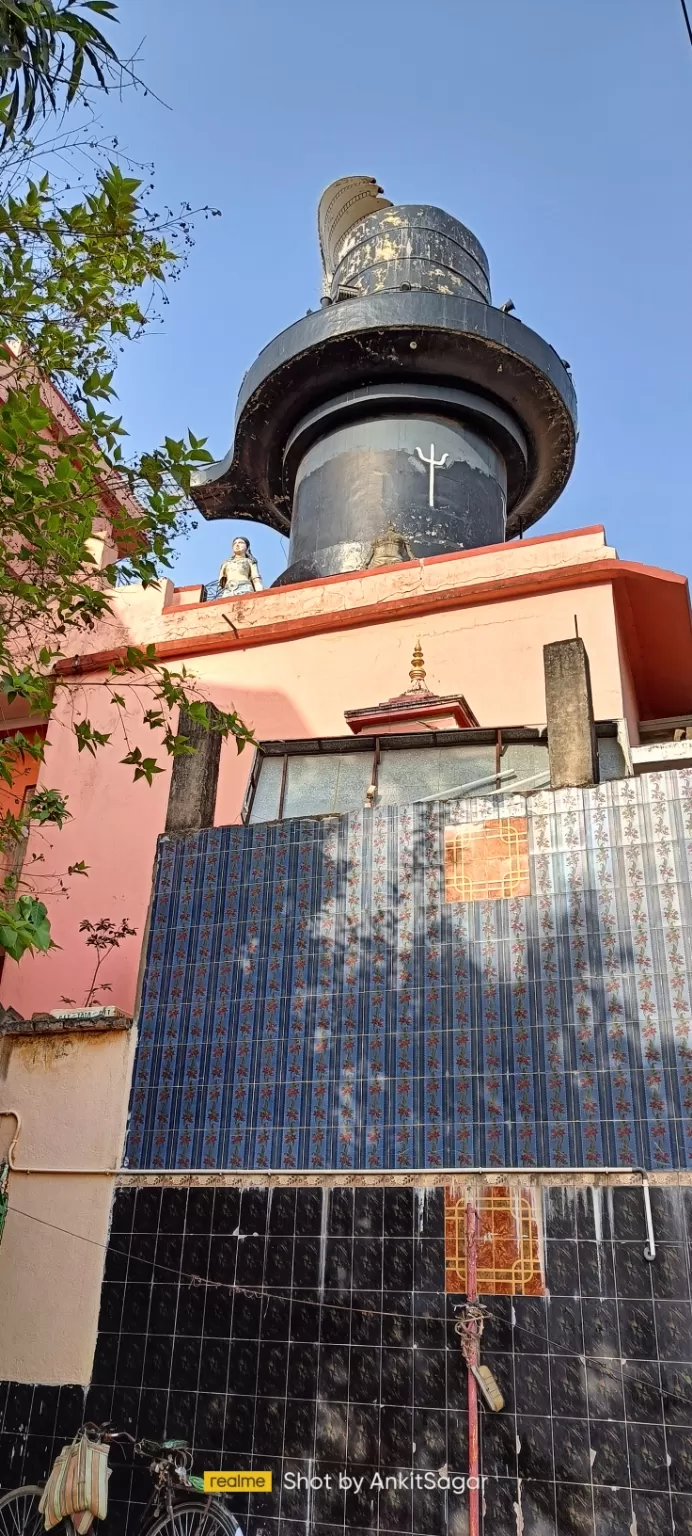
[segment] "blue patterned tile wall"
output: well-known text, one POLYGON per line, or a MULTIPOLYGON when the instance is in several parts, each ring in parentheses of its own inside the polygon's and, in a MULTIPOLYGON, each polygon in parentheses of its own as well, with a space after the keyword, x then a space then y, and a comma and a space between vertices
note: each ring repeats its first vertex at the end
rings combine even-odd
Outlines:
POLYGON ((684 770, 552 794, 379 809, 345 817, 212 829, 180 841, 160 841, 127 1148, 131 1167, 383 1168, 478 1166, 692 1166, 692 1065, 690 995, 692 964, 692 770, 684 770), (465 905, 444 902, 443 835, 445 825, 527 813, 530 826, 531 896, 465 905))

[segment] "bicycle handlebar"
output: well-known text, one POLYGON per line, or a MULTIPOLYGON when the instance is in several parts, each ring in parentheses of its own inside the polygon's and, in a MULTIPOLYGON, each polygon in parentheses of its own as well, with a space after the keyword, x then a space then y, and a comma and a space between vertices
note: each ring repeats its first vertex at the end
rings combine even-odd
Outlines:
POLYGON ((126 1441, 130 1443, 134 1446, 137 1443, 135 1437, 128 1432, 115 1430, 111 1427, 110 1423, 98 1424, 92 1422, 88 1422, 82 1425, 82 1431, 87 1434, 91 1434, 96 1436, 103 1441, 111 1443, 115 1443, 119 1441, 126 1441))
POLYGON ((115 1430, 110 1423, 100 1424, 88 1422, 82 1425, 82 1433, 110 1444, 129 1443, 138 1455, 159 1460, 170 1460, 184 1467, 192 1464, 193 1449, 186 1442, 173 1440, 169 1442, 155 1441, 145 1437, 138 1439, 129 1432, 115 1430))

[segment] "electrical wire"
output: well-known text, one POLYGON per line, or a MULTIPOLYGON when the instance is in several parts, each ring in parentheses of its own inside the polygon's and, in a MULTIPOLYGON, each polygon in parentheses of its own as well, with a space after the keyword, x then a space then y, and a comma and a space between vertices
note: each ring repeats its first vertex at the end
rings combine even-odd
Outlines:
POLYGON ((692 23, 689 12, 688 12, 686 0, 681 0, 681 5, 687 32, 690 43, 692 46, 692 23))
MULTIPOLYGON (((399 1320, 413 1320, 413 1313, 396 1312, 341 1304, 322 1299, 314 1299, 294 1295, 300 1287, 287 1287, 283 1290, 273 1289, 263 1285, 245 1286, 230 1282, 210 1280, 193 1272, 184 1271, 162 1263, 154 1259, 141 1258, 123 1253, 109 1245, 77 1233, 11 1205, 8 1211, 56 1231, 98 1248, 105 1253, 110 1251, 134 1264, 144 1264, 170 1275, 181 1281, 185 1279, 191 1288, 219 1289, 234 1293, 238 1292, 259 1299, 273 1299, 318 1307, 331 1311, 356 1312, 365 1316, 395 1318, 399 1320)), ((306 1285, 305 1290, 316 1289, 306 1285)), ((431 1321, 428 1317, 418 1321, 431 1321)), ((177 1234, 165 1234, 172 1237, 177 1234)), ((363 1290, 370 1289, 364 1285, 363 1290)))
MULTIPOLYGON (((613 1357, 589 1356, 575 1353, 573 1356, 551 1355, 548 1350, 548 1359, 566 1358, 583 1360, 587 1369, 586 1363, 593 1366, 613 1380, 618 1381, 624 1386, 623 1374, 608 1368, 607 1361, 613 1357)), ((629 1381, 643 1385, 656 1392, 660 1397, 673 1402, 678 1402, 692 1409, 692 1399, 681 1394, 668 1390, 640 1375, 633 1373, 628 1376, 629 1381)), ((547 1335, 525 1325, 514 1322, 511 1325, 513 1332, 518 1332, 540 1341, 545 1346, 550 1346, 547 1335)), ((487 1310, 486 1317, 492 1317, 494 1321, 501 1322, 506 1320, 487 1310)), ((581 1298, 592 1300, 603 1300, 612 1298, 581 1298)), ((546 1354, 545 1348, 536 1353, 546 1354)), ((673 1365, 679 1362, 665 1362, 673 1365)), ((489 1356, 492 1360, 492 1351, 489 1356)))
MULTIPOLYGON (((169 1273, 178 1280, 186 1280, 191 1287, 196 1288, 224 1290, 233 1294, 239 1293, 263 1301, 274 1299, 302 1306, 315 1306, 325 1311, 359 1315, 376 1318, 390 1318, 402 1321, 428 1322, 432 1321, 447 1322, 447 1317, 427 1317, 415 1318, 413 1314, 343 1304, 322 1299, 313 1299, 295 1295, 295 1288, 280 1291, 264 1286, 244 1286, 228 1282, 209 1280, 192 1272, 185 1271, 160 1263, 154 1259, 139 1258, 110 1249, 129 1262, 149 1265, 151 1269, 169 1273)), ((98 1248, 105 1253, 109 1251, 109 1245, 76 1233, 11 1205, 10 1211, 51 1229, 98 1248)), ((628 1379, 657 1391, 660 1396, 692 1408, 692 1398, 669 1391, 639 1375, 633 1374, 628 1379)), ((512 1322, 512 1329, 540 1340, 545 1346, 549 1342, 546 1335, 524 1325, 512 1322)), ((609 1371, 602 1357, 590 1355, 589 1359, 614 1380, 622 1380, 616 1373, 609 1371)), ((500 1323, 507 1321, 487 1308, 485 1315, 500 1323)), ((577 1355, 569 1358, 583 1358, 577 1355)))

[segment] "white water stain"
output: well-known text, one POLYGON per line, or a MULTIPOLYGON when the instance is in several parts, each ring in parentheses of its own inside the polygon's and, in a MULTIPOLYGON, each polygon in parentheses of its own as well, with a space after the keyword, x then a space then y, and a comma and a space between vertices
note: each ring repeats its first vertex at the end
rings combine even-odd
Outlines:
POLYGON ((524 1520, 522 1508, 522 1484, 520 1478, 517 1484, 517 1500, 513 1504, 513 1509, 515 1514, 516 1530, 516 1536, 523 1536, 524 1530, 524 1520))
POLYGON ((613 1185, 608 1185, 606 1191, 606 1197, 609 1221, 609 1229, 612 1237, 615 1229, 614 1212, 613 1185))
MULTIPOLYGON (((597 1244, 602 1244, 603 1240, 602 1197, 602 1193, 600 1187, 592 1186, 591 1191, 595 1236, 597 1244)), ((600 1252, 599 1254, 599 1269, 600 1267, 600 1252)))
POLYGON ((308 1485, 307 1508, 307 1519, 306 1530, 312 1529, 312 1516, 313 1494, 312 1484, 314 1463, 312 1459, 308 1459, 307 1467, 308 1485))
POLYGON ((324 1302, 324 1291, 326 1256, 328 1224, 328 1200, 325 1196, 326 1192, 323 1188, 321 1192, 322 1200, 321 1219, 319 1273, 318 1288, 321 1301, 324 1302))

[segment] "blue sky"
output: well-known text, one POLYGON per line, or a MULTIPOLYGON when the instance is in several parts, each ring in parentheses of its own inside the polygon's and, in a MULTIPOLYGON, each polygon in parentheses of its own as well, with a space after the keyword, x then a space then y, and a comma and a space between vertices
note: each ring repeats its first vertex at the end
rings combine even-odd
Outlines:
MULTIPOLYGON (((350 0, 346 8, 305 0, 121 0, 118 45, 121 56, 138 49, 139 71, 166 106, 142 93, 108 101, 101 117, 136 161, 155 163, 157 203, 214 204, 224 217, 200 221, 187 269, 172 289, 161 328, 125 356, 117 378, 122 410, 138 449, 192 428, 220 458, 229 448, 240 379, 264 343, 320 301, 316 208, 323 186, 342 174, 372 173, 393 201, 441 205, 472 227, 489 255, 494 302, 513 298, 518 316, 548 339, 571 365, 579 401, 580 433, 576 466, 566 492, 534 531, 547 533, 601 521, 622 557, 690 572, 692 303, 692 55, 678 0, 427 0, 350 0)), ((239 524, 203 523, 181 546, 174 578, 179 585, 213 577, 239 524)), ((279 536, 258 526, 249 529, 267 585, 286 563, 279 536)))

